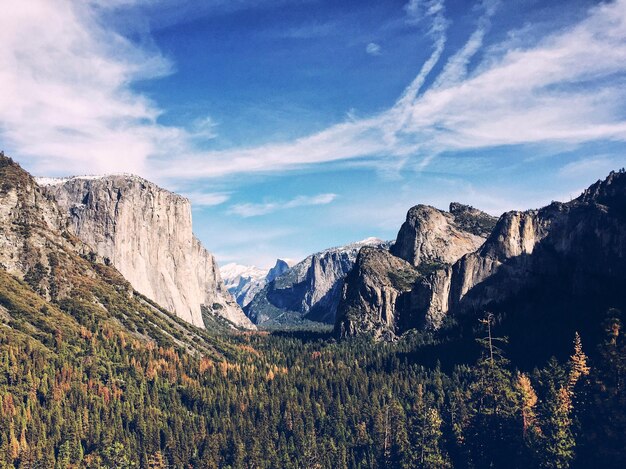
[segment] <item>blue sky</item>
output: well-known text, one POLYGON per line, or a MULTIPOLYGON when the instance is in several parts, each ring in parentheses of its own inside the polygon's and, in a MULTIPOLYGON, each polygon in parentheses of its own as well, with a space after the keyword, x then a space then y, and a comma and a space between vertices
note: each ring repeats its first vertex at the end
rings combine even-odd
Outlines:
POLYGON ((317 250, 373 236, 392 240, 411 205, 424 202, 445 209, 451 200, 468 203, 493 213, 541 206, 553 200, 567 200, 611 170, 626 166, 626 1, 436 0, 362 1, 282 0, 121 0, 59 1, 35 0, 13 4, 0 22, 0 147, 37 176, 134 172, 192 199, 195 232, 220 261, 270 266, 276 257, 299 259, 317 250))

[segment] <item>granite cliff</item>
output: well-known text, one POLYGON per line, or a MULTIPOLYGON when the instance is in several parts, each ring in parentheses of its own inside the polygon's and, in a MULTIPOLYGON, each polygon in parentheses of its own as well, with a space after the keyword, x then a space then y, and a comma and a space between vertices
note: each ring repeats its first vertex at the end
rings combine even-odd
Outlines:
POLYGON ((338 308, 336 327, 338 334, 342 337, 356 336, 365 333, 370 334, 376 339, 392 340, 400 327, 398 322, 403 313, 409 306, 409 297, 414 282, 420 274, 412 265, 396 256, 385 250, 368 247, 363 247, 359 252, 355 265, 346 278, 338 308))
POLYGON ((453 265, 431 275, 426 281, 418 282, 413 292, 414 297, 419 298, 418 316, 440 318, 430 323, 434 328, 441 324, 441 317, 452 316, 458 324, 469 324, 486 311, 496 313, 503 334, 511 336, 511 348, 521 353, 530 353, 541 346, 542 341, 558 342, 578 331, 585 331, 592 339, 600 334, 599 319, 609 307, 624 308, 626 304, 624 289, 626 282, 626 174, 621 171, 611 173, 605 180, 596 182, 579 197, 568 203, 554 202, 542 209, 510 212, 503 214, 490 236, 480 249, 463 257, 453 265))
POLYGON ((623 287, 626 283, 626 172, 611 172, 605 180, 596 182, 579 197, 567 203, 554 202, 544 208, 504 213, 498 220, 468 207, 453 204, 448 215, 422 205, 411 209, 390 253, 412 265, 418 274, 411 285, 394 288, 389 275, 407 272, 407 264, 384 259, 382 254, 364 253, 346 282, 339 308, 336 330, 338 337, 368 333, 383 338, 391 338, 410 329, 441 330, 442 337, 473 338, 478 319, 488 312, 494 313, 496 333, 510 337, 508 351, 519 357, 540 356, 547 342, 554 345, 553 350, 567 350, 569 339, 577 330, 592 340, 600 335, 599 318, 610 308, 625 309, 626 299, 623 287), (395 297, 392 308, 388 302, 395 297))
POLYGON ((217 264, 212 256, 192 233, 191 206, 186 198, 163 189, 139 177, 128 175, 113 175, 98 177, 77 177, 61 179, 39 178, 40 182, 49 196, 54 198, 69 220, 68 230, 119 270, 135 289, 191 324, 204 328, 203 312, 222 317, 241 327, 254 327, 234 300, 222 282, 217 264))
POLYGON ((338 335, 342 337, 369 333, 378 338, 392 338, 413 327, 419 322, 416 316, 415 299, 412 293, 414 284, 421 279, 428 277, 434 272, 445 269, 464 255, 480 247, 495 224, 495 218, 472 207, 453 203, 448 212, 424 205, 418 205, 410 209, 394 243, 388 252, 378 249, 362 249, 353 270, 347 278, 339 304, 335 328, 338 335))
POLYGON ((424 205, 417 205, 408 211, 406 219, 399 232, 395 243, 391 249, 392 254, 410 263, 416 267, 426 264, 452 264, 465 254, 474 251, 481 246, 495 225, 496 218, 474 208, 456 203, 452 203, 448 212, 424 205))
MULTIPOLYGON (((143 342, 157 343, 164 347, 176 347, 190 352, 216 356, 212 336, 178 318, 141 294, 104 258, 70 232, 70 222, 49 192, 38 185, 32 177, 17 164, 0 152, 0 324, 12 333, 31 337, 41 345, 49 346, 57 340, 80 341, 105 330, 114 335, 119 332, 143 342)), ((212 329, 227 330, 227 325, 215 320, 212 329)))

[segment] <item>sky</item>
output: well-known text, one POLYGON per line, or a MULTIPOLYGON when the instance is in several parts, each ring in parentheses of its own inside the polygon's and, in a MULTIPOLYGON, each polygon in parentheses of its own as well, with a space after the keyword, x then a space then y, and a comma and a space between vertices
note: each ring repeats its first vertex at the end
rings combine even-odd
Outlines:
POLYGON ((195 232, 221 264, 232 262, 268 267, 278 258, 300 259, 313 252, 370 237, 394 239, 408 209, 419 202, 445 209, 452 200, 470 204, 497 216, 507 210, 536 208, 555 200, 568 201, 593 182, 626 165, 626 0, 604 2, 585 0, 359 0, 32 0, 21 2, 6 1, 0 20, 0 148, 36 176, 58 176, 128 172, 140 175, 191 199, 195 232))

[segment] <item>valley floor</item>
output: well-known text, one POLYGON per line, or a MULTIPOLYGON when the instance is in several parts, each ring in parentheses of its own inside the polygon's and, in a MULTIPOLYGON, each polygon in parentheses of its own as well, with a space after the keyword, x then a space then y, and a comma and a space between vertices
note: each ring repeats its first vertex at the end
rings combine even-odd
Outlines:
MULTIPOLYGON (((0 467, 85 467, 102 468, 149 467, 232 467, 308 467, 590 467, 624 467, 626 456, 623 450, 626 421, 626 396, 623 384, 626 356, 619 318, 609 315, 606 341, 596 352, 572 346, 572 357, 566 361, 551 360, 541 367, 521 374, 497 347, 491 359, 489 342, 442 365, 436 361, 438 344, 427 334, 412 333, 396 343, 375 343, 366 338, 337 342, 327 332, 279 331, 203 337, 215 352, 194 355, 174 346, 157 346, 74 310, 75 334, 44 325, 34 335, 28 325, 36 297, 19 281, 20 296, 12 296, 4 289, 0 294, 4 322, 0 327, 0 467)), ((494 340, 491 346, 507 347, 494 340)))

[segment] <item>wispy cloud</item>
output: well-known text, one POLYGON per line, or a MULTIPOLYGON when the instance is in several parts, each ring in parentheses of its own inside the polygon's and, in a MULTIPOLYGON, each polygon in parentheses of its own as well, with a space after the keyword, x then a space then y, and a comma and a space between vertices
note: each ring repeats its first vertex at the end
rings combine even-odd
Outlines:
MULTIPOLYGON (((193 174, 181 171, 178 177, 217 176, 230 173, 268 171, 300 167, 304 165, 356 158, 412 158, 417 164, 427 162, 432 156, 445 151, 486 148, 503 145, 558 142, 579 143, 601 139, 626 140, 626 122, 622 112, 626 104, 626 88, 617 77, 626 73, 626 0, 620 0, 592 8, 584 20, 538 41, 531 47, 506 51, 498 56, 488 56, 467 76, 466 63, 483 41, 491 10, 489 6, 465 47, 448 61, 438 85, 422 91, 424 80, 440 57, 439 48, 445 44, 445 18, 433 17, 434 51, 414 81, 391 109, 375 116, 341 123, 316 134, 290 142, 224 152, 211 152, 187 156, 189 163, 179 168, 194 166, 193 174)), ((433 15, 443 15, 441 2, 427 2, 433 15)))
POLYGON ((370 55, 375 56, 381 55, 382 51, 382 49, 380 45, 376 43, 372 42, 366 45, 366 53, 370 55))
POLYGON ((194 207, 204 207, 220 205, 230 199, 230 194, 222 192, 207 193, 203 192, 188 192, 183 195, 188 198, 191 202, 194 207))
POLYGON ((483 10, 479 17, 477 27, 471 35, 463 47, 448 60, 443 70, 435 81, 433 88, 438 88, 442 86, 448 86, 457 84, 465 78, 467 74, 467 68, 470 61, 480 49, 483 45, 484 38, 490 27, 490 19, 496 11, 498 4, 498 0, 484 0, 479 8, 483 10))
POLYGON ((332 193, 326 193, 313 196, 298 196, 290 200, 281 202, 253 203, 236 204, 231 207, 229 212, 246 218, 250 217, 263 215, 282 210, 300 207, 309 206, 326 205, 331 203, 336 199, 337 195, 332 193))
MULTIPOLYGON (((18 151, 39 173, 130 171, 161 179, 176 178, 196 179, 243 173, 287 170, 313 164, 352 159, 369 159, 394 165, 404 161, 422 166, 442 152, 507 145, 556 142, 574 144, 602 139, 626 141, 626 87, 622 85, 626 71, 626 0, 618 0, 591 8, 585 19, 538 40, 526 39, 523 47, 503 49, 483 47, 495 2, 484 0, 476 28, 461 49, 451 54, 438 77, 430 77, 446 46, 447 22, 443 0, 412 0, 405 6, 408 22, 426 30, 432 41, 432 52, 411 84, 389 110, 369 117, 350 119, 304 138, 256 147, 203 152, 197 145, 198 129, 162 126, 156 121, 162 110, 131 88, 133 81, 171 74, 172 64, 158 52, 138 48, 119 35, 103 27, 91 3, 33 0, 14 4, 0 18, 0 134, 7 150, 18 151), (428 77, 434 85, 424 90, 428 77), (480 61, 473 60, 483 51, 480 61)), ((203 138, 214 136, 213 121, 207 121, 203 138)))
POLYGON ((96 14, 98 3, 84 2, 32 0, 27 2, 15 2, 0 15, 0 134, 7 150, 16 150, 23 156, 36 159, 36 168, 42 172, 53 172, 57 167, 76 173, 124 170, 145 173, 147 157, 158 152, 161 145, 184 137, 184 130, 162 127, 155 122, 161 111, 145 97, 131 90, 130 84, 136 80, 154 78, 172 72, 171 63, 156 51, 137 48, 123 37, 103 27, 96 14))

